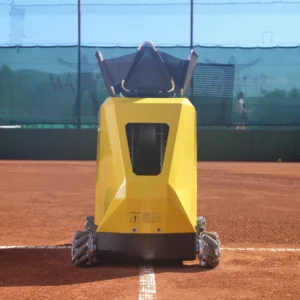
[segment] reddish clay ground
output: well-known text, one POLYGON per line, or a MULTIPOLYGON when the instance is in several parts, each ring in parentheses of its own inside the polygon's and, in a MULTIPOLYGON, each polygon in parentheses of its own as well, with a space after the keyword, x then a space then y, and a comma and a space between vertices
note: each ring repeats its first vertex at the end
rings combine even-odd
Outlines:
MULTIPOLYGON (((199 173, 198 214, 207 217, 208 229, 219 233, 223 247, 300 247, 300 173, 298 164, 274 163, 199 163, 199 173)), ((52 245, 69 244, 74 231, 83 227, 85 216, 93 214, 95 174, 95 162, 12 162, 2 161, 0 165, 0 245, 52 245)), ((158 299, 273 299, 298 299, 300 294, 300 253, 276 252, 235 252, 223 251, 220 265, 214 270, 207 271, 199 268, 196 262, 187 262, 182 266, 154 266, 158 299)), ((15 250, 0 250, 1 265, 0 272, 0 299, 85 299, 89 297, 100 299, 138 299, 139 289, 138 265, 104 265, 86 269, 74 268, 71 263, 70 250, 15 250)))

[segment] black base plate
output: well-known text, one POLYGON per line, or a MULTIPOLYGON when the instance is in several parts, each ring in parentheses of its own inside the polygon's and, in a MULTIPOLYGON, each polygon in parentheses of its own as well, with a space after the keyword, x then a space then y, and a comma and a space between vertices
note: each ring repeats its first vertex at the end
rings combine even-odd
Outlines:
POLYGON ((153 261, 158 260, 192 260, 196 259, 196 233, 170 234, 130 234, 106 233, 96 232, 96 259, 119 259, 142 260, 149 260, 153 261))

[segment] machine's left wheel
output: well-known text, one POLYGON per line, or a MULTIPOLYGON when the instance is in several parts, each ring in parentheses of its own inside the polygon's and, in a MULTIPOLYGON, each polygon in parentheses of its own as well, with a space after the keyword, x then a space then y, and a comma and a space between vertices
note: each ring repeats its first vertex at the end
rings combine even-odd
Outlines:
POLYGON ((85 225, 86 231, 90 232, 90 233, 94 234, 97 228, 97 227, 94 223, 94 216, 87 216, 86 219, 85 225))
POLYGON ((73 237, 72 246, 72 262, 75 266, 80 267, 86 267, 91 265, 91 263, 93 256, 91 245, 92 237, 89 231, 76 231, 73 237))

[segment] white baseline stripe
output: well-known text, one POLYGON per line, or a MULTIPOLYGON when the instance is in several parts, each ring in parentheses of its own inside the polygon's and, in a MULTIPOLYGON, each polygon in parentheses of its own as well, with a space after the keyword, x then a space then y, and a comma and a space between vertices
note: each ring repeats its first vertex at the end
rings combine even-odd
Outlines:
POLYGON ((140 269, 139 276, 140 274, 139 281, 140 285, 139 294, 139 300, 155 300, 156 298, 156 289, 155 276, 153 268, 150 266, 141 266, 140 269))
MULTIPOLYGON (((221 248, 221 250, 226 251, 258 251, 277 252, 300 252, 300 248, 243 248, 225 247, 221 248)), ((33 246, 27 245, 29 246, 0 246, 0 250, 3 249, 71 249, 72 246, 68 245, 54 246, 33 246)))
POLYGON ((27 245, 29 246, 0 246, 0 250, 3 249, 71 249, 71 246, 33 246, 27 245))
POLYGON ((259 251, 276 252, 300 252, 300 248, 221 248, 221 250, 228 251, 257 251, 255 252, 259 251))

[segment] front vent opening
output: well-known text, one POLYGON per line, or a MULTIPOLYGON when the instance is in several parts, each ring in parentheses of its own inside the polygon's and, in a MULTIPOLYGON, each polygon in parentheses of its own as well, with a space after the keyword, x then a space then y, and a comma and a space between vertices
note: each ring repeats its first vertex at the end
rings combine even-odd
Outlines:
POLYGON ((132 168, 133 172, 137 175, 144 176, 155 176, 160 174, 162 170, 164 159, 165 152, 169 130, 169 126, 164 123, 128 123, 126 126, 126 131, 129 150, 132 168))

